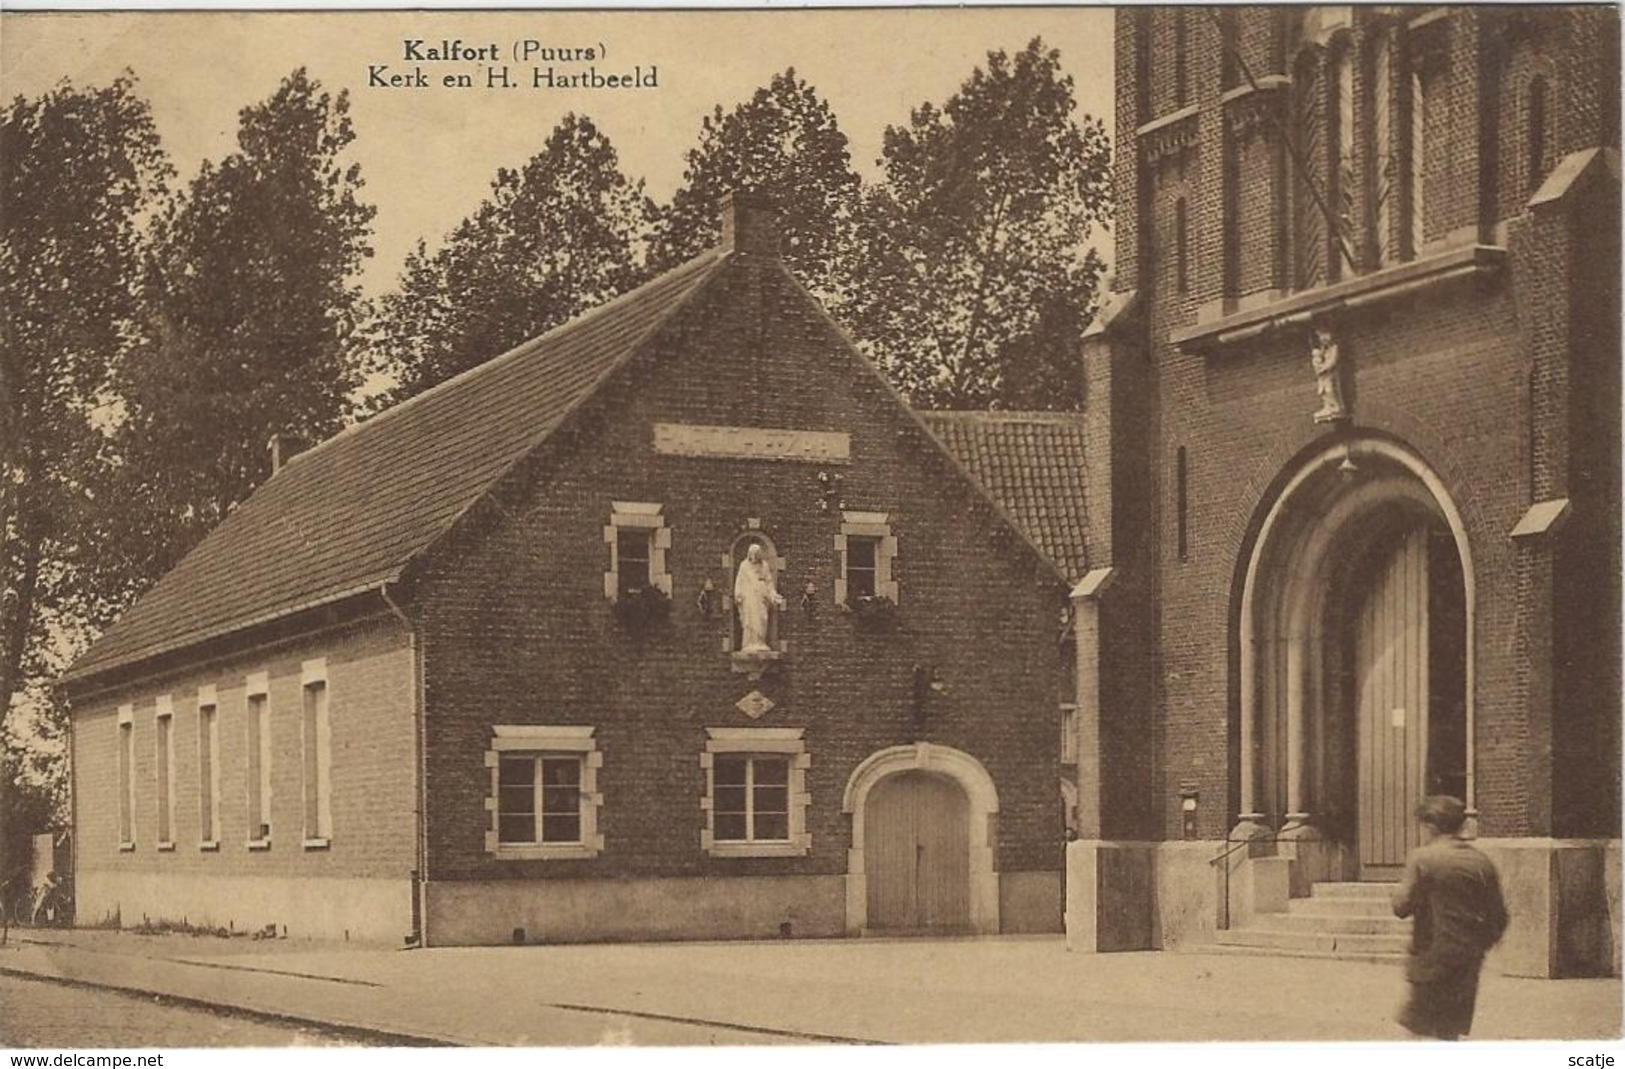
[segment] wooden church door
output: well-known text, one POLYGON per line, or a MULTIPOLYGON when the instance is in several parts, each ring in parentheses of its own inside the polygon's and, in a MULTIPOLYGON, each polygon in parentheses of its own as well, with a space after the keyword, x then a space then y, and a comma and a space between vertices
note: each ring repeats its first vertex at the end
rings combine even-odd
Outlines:
POLYGON ((1354 618, 1354 662, 1356 667, 1358 746, 1359 861, 1364 879, 1391 879, 1399 876, 1407 851, 1419 843, 1420 832, 1413 812, 1421 799, 1427 758, 1429 699, 1429 632, 1428 529, 1418 525, 1374 554, 1363 584, 1365 596, 1354 618))
POLYGON ((951 779, 922 772, 904 772, 887 777, 872 788, 866 807, 864 826, 869 928, 892 930, 961 929, 969 927, 969 801, 962 788, 951 779))

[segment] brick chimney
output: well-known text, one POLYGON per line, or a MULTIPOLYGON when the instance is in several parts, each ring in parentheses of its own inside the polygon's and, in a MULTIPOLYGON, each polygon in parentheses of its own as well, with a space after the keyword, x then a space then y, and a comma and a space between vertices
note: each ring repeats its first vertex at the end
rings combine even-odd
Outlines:
POLYGON ((309 443, 302 437, 285 432, 280 432, 272 435, 269 440, 268 446, 270 457, 271 474, 274 474, 297 454, 309 448, 309 443))
POLYGON ((779 254, 779 222, 776 208, 771 198, 764 194, 750 191, 739 190, 725 193, 720 203, 722 246, 724 252, 777 258, 779 254))

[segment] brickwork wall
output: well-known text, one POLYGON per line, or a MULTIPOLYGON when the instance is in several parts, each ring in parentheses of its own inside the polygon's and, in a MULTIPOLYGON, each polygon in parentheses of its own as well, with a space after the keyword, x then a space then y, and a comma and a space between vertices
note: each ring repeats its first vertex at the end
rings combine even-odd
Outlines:
POLYGON ((197 877, 289 876, 406 878, 415 866, 415 762, 412 658, 401 626, 391 620, 365 623, 94 695, 75 705, 72 740, 76 863, 81 879, 95 872, 171 875, 186 883, 197 877), (303 849, 302 662, 325 657, 332 738, 331 763, 333 835, 327 849, 303 849), (248 850, 246 692, 248 676, 269 673, 272 847, 248 850), (217 687, 220 795, 218 851, 201 851, 198 692, 204 684, 217 687), (157 806, 155 701, 167 693, 173 704, 174 792, 174 851, 156 851, 157 806), (119 850, 118 706, 133 704, 136 797, 134 851, 119 850))
MULTIPOLYGON (((1462 8, 1426 29, 1444 42, 1428 95, 1427 235, 1469 241, 1511 220, 1511 268, 1488 287, 1435 290, 1342 320, 1339 339, 1355 371, 1356 430, 1399 440, 1438 473, 1466 524, 1477 583, 1475 658, 1477 800, 1485 835, 1538 835, 1581 825, 1579 801, 1553 803, 1554 791, 1617 790, 1618 768, 1585 755, 1578 728, 1617 739, 1618 693, 1590 687, 1570 700, 1532 646, 1574 646, 1579 634, 1541 632, 1569 612, 1548 599, 1579 596, 1579 582, 1565 593, 1561 569, 1507 538, 1530 503, 1554 491, 1552 467, 1584 454, 1602 476, 1594 496, 1617 502, 1618 403, 1597 402, 1588 421, 1568 417, 1571 322, 1547 312, 1553 290, 1594 285, 1590 305, 1617 307, 1618 275, 1607 269, 1588 282, 1564 251, 1516 237, 1527 181, 1517 173, 1525 147, 1524 110, 1514 105, 1532 72, 1551 65, 1548 167, 1582 144, 1617 143, 1616 128, 1600 134, 1605 113, 1617 124, 1618 73, 1614 37, 1591 24, 1618 18, 1606 9, 1531 12, 1551 45, 1516 44, 1487 71, 1485 49, 1494 38, 1498 13, 1462 8), (1563 776, 1553 770, 1554 733, 1571 741, 1563 776), (1555 788, 1573 766, 1585 787, 1555 788), (1578 44, 1582 22, 1600 43, 1578 44), (1481 114, 1481 100, 1496 103, 1498 115, 1481 114)), ((1192 205, 1193 294, 1175 292, 1163 214, 1168 186, 1138 164, 1117 203, 1148 209, 1154 220, 1136 266, 1155 374, 1154 467, 1142 488, 1152 507, 1156 569, 1156 806, 1166 836, 1179 834, 1177 786, 1186 781, 1201 790, 1200 834, 1220 838, 1236 814, 1236 633, 1240 579, 1257 525, 1296 459, 1322 439, 1305 334, 1292 329, 1196 357, 1168 344, 1169 332, 1192 323, 1196 307, 1224 293, 1224 228, 1237 227, 1234 299, 1280 286, 1283 262, 1276 240, 1285 227, 1279 158, 1268 122, 1237 139, 1235 219, 1227 221, 1220 183, 1226 130, 1204 113, 1186 195, 1192 205), (1188 450, 1188 560, 1177 559, 1174 468, 1179 447, 1188 450)), ((1239 11, 1240 50, 1256 76, 1281 70, 1291 12, 1246 8, 1239 11)), ((1368 100, 1369 41, 1380 13, 1355 9, 1356 100, 1368 100)), ((1191 100, 1217 109, 1217 63, 1191 63, 1191 100)), ((1585 529, 1596 542, 1580 555, 1594 581, 1607 528, 1593 518, 1585 529)), ((1119 47, 1119 95, 1133 95, 1142 74, 1119 47)), ((1590 604, 1617 620, 1618 592, 1603 589, 1590 604)), ((1373 167, 1368 129, 1361 125, 1360 168, 1373 167)), ((1404 55, 1395 51, 1396 98, 1403 97, 1404 55)), ((1616 379, 1618 342, 1600 342, 1616 379)), ((1171 60, 1154 47, 1152 68, 1171 60)), ((1592 674, 1560 669, 1566 681, 1592 674)), ((1120 161, 1132 147, 1120 137, 1120 161)), ((1583 329, 1601 331, 1602 316, 1583 329)))
MULTIPOLYGON (((1604 269, 1574 272, 1574 290, 1568 310, 1568 349, 1572 363, 1567 418, 1573 451, 1567 489, 1575 519, 1559 538, 1553 576, 1555 603, 1562 607, 1553 623, 1559 657, 1553 677, 1554 763, 1568 772, 1556 779, 1553 805, 1556 834, 1566 836, 1620 835, 1620 722, 1621 666, 1620 295, 1617 278, 1604 269)), ((1619 192, 1593 174, 1582 180, 1562 221, 1575 264, 1616 266, 1619 262, 1619 192)))
POLYGON ((1059 619, 1065 587, 992 519, 871 373, 857 365, 811 306, 777 270, 736 261, 659 341, 657 355, 603 395, 578 434, 544 450, 508 496, 439 557, 420 589, 427 688, 431 879, 844 874, 851 835, 841 796, 857 763, 880 748, 914 742, 913 665, 934 669, 947 691, 929 695, 924 739, 962 749, 983 763, 997 786, 996 867, 1003 872, 1060 869, 1063 825, 1059 788, 1059 619), (499 861, 484 852, 489 775, 482 758, 495 723, 594 725, 602 760, 601 856, 571 861, 499 861), (812 854, 806 858, 716 859, 701 849, 706 727, 804 727, 808 753, 812 854), (695 600, 707 578, 726 597, 734 578, 719 559, 754 516, 787 562, 778 587, 791 603, 780 622, 790 652, 758 683, 734 672, 722 647, 725 623, 701 616, 695 600), (615 501, 659 502, 673 538, 668 562, 675 593, 667 626, 637 637, 616 622, 602 591, 608 553, 601 532, 615 501), (819 471, 839 472, 845 508, 887 512, 898 544, 899 619, 892 633, 869 633, 833 604, 839 509, 823 510, 819 471), (651 425, 656 422, 844 430, 852 435, 851 466, 661 456, 651 447, 651 425), (759 688, 776 706, 758 720, 748 719, 734 703, 759 688), (807 584, 815 589, 815 616, 798 607, 807 584))

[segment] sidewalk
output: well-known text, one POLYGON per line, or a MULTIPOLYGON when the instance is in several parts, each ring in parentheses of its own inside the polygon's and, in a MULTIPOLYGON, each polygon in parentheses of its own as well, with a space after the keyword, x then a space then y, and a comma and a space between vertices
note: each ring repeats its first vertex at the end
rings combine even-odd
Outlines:
MULTIPOLYGON (((1070 955, 1059 938, 861 940, 466 948, 407 951, 303 942, 229 940, 106 932, 31 932, 0 953, 0 969, 164 995, 425 1042, 524 1046, 772 1044, 821 1042, 904 1043, 1151 1041, 1339 1041, 1400 1039, 1391 1019, 1403 989, 1402 971, 1391 965, 1300 959, 1164 953, 1070 955)), ((1485 976, 1474 1039, 1595 1039, 1621 1035, 1620 980, 1540 981, 1485 976)))

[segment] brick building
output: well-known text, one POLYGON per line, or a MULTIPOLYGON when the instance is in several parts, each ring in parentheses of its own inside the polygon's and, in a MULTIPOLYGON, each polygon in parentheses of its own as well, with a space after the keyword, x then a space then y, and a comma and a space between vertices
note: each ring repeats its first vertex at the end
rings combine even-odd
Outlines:
POLYGON ((79 917, 161 921, 436 944, 635 938, 809 936, 884 930, 1060 931, 1063 857, 1062 730, 1074 704, 1059 615, 1084 568, 1080 421, 1067 417, 914 415, 782 266, 772 211, 740 196, 725 207, 723 246, 579 319, 292 458, 113 627, 70 672, 79 917), (731 595, 757 546, 783 600, 752 633, 731 595))
POLYGON ((1095 685, 1079 689, 1082 841, 1068 848, 1068 930, 1074 947, 1101 949, 1224 941, 1324 950, 1360 942, 1290 917, 1310 898, 1394 877, 1415 834, 1410 811, 1423 793, 1458 793, 1507 884, 1514 924, 1497 958, 1508 972, 1556 976, 1619 971, 1620 649, 1619 27, 1613 7, 1353 7, 1124 8, 1116 16, 1118 266, 1112 297, 1085 343, 1090 510, 1087 555, 1116 579, 1093 608, 1095 685))

